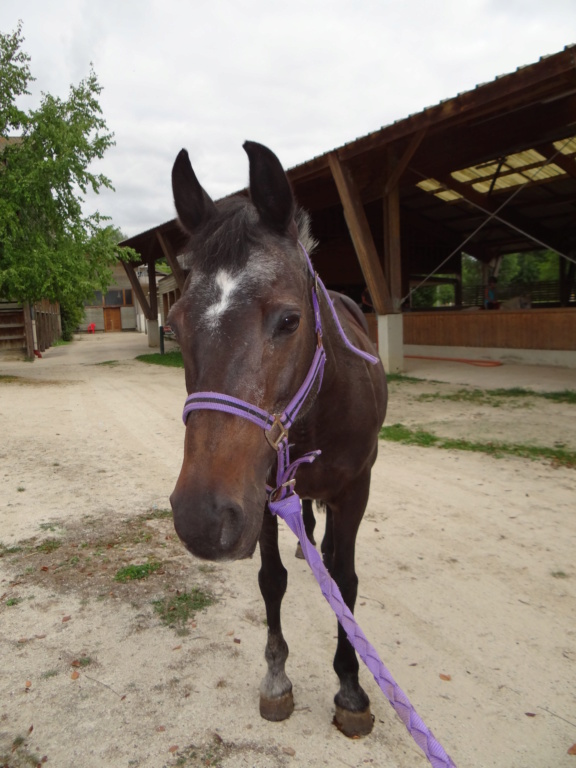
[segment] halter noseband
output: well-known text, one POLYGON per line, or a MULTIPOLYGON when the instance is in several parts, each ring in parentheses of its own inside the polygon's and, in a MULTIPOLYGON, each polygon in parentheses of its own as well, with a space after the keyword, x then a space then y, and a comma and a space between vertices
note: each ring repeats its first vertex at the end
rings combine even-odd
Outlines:
POLYGON ((310 452, 290 464, 288 439, 289 431, 305 401, 316 383, 318 392, 321 386, 326 357, 322 339, 322 325, 318 297, 318 287, 323 291, 341 337, 348 349, 372 364, 377 364, 378 358, 352 345, 345 335, 327 290, 314 269, 308 254, 301 242, 298 242, 306 258, 308 268, 314 279, 312 287, 312 305, 314 310, 317 345, 309 371, 303 383, 281 414, 272 414, 254 405, 228 395, 212 392, 199 392, 189 395, 186 400, 183 412, 183 420, 185 425, 189 413, 195 410, 215 410, 245 418, 263 429, 268 442, 278 455, 276 488, 267 487, 269 501, 276 502, 295 494, 294 488, 296 471, 302 463, 311 463, 322 452, 318 450, 310 452))

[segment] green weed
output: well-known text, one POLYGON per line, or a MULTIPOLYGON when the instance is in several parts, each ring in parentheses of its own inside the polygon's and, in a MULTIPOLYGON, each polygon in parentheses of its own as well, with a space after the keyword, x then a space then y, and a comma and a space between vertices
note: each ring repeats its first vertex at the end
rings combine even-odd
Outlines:
POLYGON ((137 360, 144 363, 159 365, 169 367, 183 368, 184 366, 181 350, 173 350, 163 354, 157 353, 140 355, 136 357, 137 360))
POLYGON ((212 595, 197 588, 193 588, 190 592, 178 592, 175 596, 153 601, 154 609, 163 623, 170 627, 175 627, 180 634, 186 634, 185 626, 188 621, 194 617, 197 612, 206 608, 215 603, 215 599, 212 595))
POLYGON ((16 597, 12 597, 12 598, 7 599, 5 604, 9 607, 14 606, 22 602, 22 598, 16 597))
POLYGON ((151 510, 140 517, 146 520, 157 519, 163 519, 172 518, 172 509, 155 509, 151 510))
POLYGON ((467 389, 461 389, 454 393, 445 394, 439 393, 425 393, 417 396, 416 400, 421 401, 442 400, 458 402, 467 402, 482 405, 488 405, 494 407, 499 407, 504 399, 512 399, 541 398, 550 400, 554 402, 569 404, 576 404, 576 391, 570 390, 565 390, 557 392, 538 392, 518 387, 512 388, 501 388, 482 390, 473 388, 467 389))
POLYGON ((129 581, 136 580, 145 579, 153 573, 159 570, 163 565, 159 562, 151 562, 137 565, 130 565, 122 568, 117 571, 114 577, 114 580, 121 583, 125 583, 129 581))
POLYGON ((463 439, 443 438, 422 430, 413 430, 401 424, 396 424, 389 427, 383 427, 380 432, 380 437, 385 440, 423 447, 434 447, 446 449, 469 451, 487 454, 497 458, 507 455, 511 455, 532 460, 549 460, 555 465, 576 468, 576 452, 566 450, 559 447, 554 448, 497 442, 490 442, 486 443, 470 441, 463 439))
POLYGON ((3 557, 4 555, 15 554, 21 552, 23 548, 17 545, 11 546, 7 546, 1 543, 0 544, 0 557, 3 557))
POLYGON ((403 374, 397 373, 387 373, 386 378, 388 383, 422 383, 422 380, 420 379, 403 374))
POLYGON ((47 539, 36 547, 35 550, 46 554, 50 553, 56 550, 60 547, 62 542, 56 539, 51 538, 47 539))

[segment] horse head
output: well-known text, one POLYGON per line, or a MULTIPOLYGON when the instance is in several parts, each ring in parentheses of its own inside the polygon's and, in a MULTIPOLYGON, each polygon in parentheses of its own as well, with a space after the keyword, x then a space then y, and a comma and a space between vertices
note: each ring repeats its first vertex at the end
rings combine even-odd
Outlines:
MULTIPOLYGON (((243 145, 249 159, 249 196, 239 195, 214 203, 198 182, 185 149, 178 154, 172 173, 174 200, 180 224, 190 237, 188 255, 190 272, 180 300, 172 307, 168 320, 181 347, 188 393, 213 392, 237 398, 272 414, 281 413, 304 379, 315 351, 314 315, 310 299, 311 277, 300 245, 295 206, 289 182, 277 157, 267 147, 248 141, 243 145)), ((187 416, 183 463, 171 500, 175 529, 191 553, 210 560, 238 559, 252 555, 261 529, 266 497, 266 483, 277 459, 261 428, 251 422, 225 412, 198 409, 187 416)))

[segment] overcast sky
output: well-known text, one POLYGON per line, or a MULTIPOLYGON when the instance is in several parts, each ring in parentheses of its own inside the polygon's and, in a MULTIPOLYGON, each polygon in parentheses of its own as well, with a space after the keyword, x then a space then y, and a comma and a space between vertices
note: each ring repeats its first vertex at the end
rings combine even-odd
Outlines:
POLYGON ((170 181, 171 166, 180 147, 187 147, 201 183, 215 199, 246 186, 248 161, 241 147, 245 139, 260 141, 273 149, 288 168, 436 103, 576 42, 576 0, 290 0, 0 0, 0 31, 13 33, 20 18, 23 22, 24 49, 31 57, 31 73, 36 77, 27 106, 37 103, 41 91, 66 98, 69 87, 88 75, 91 62, 103 88, 101 104, 107 124, 117 142, 97 169, 111 179, 116 191, 88 201, 87 209, 97 208, 128 236, 174 218, 170 181))

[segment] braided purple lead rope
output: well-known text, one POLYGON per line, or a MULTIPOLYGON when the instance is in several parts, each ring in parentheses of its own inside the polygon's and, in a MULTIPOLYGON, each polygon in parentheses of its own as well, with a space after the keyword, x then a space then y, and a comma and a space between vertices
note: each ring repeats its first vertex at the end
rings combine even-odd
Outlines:
POLYGON ((358 625, 352 613, 346 605, 338 587, 329 574, 314 546, 309 541, 305 532, 301 511, 301 501, 296 493, 287 489, 285 497, 269 503, 270 511, 283 519, 299 539, 304 556, 320 586, 322 593, 333 610, 348 639, 370 671, 381 689, 415 741, 422 750, 434 768, 456 768, 454 763, 417 713, 406 695, 399 687, 358 625))

